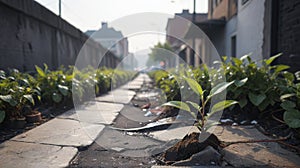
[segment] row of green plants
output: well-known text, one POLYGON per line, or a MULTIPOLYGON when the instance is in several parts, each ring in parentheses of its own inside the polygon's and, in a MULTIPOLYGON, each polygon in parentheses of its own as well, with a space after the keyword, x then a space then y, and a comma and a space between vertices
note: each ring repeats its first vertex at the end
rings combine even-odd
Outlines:
POLYGON ((226 99, 231 100, 227 102, 222 102, 224 108, 228 106, 230 111, 234 112, 251 114, 255 117, 268 116, 266 117, 282 116, 275 119, 286 124, 291 128, 300 128, 300 72, 292 73, 288 71, 289 66, 285 65, 274 65, 274 61, 281 55, 277 55, 259 62, 253 61, 249 55, 240 58, 228 57, 223 57, 222 61, 218 61, 214 63, 219 68, 210 68, 204 64, 196 68, 184 68, 179 72, 175 69, 167 71, 155 71, 148 74, 154 79, 156 86, 162 89, 165 93, 169 101, 174 102, 172 106, 180 108, 183 102, 179 103, 184 96, 182 93, 186 93, 184 89, 188 88, 193 90, 197 95, 200 95, 199 103, 193 104, 196 109, 200 109, 202 117, 209 111, 203 112, 203 105, 209 106, 211 95, 216 89, 216 87, 224 86, 222 92, 226 93, 226 99), (192 86, 190 82, 178 82, 185 78, 185 79, 196 82, 198 86, 192 86))
POLYGON ((61 67, 56 70, 50 70, 46 64, 45 64, 43 68, 36 66, 36 71, 31 75, 28 73, 22 73, 15 69, 10 70, 7 72, 0 70, 0 122, 12 120, 23 117, 27 113, 40 106, 60 108, 61 107, 73 105, 73 96, 77 101, 82 102, 89 100, 91 94, 86 92, 92 92, 98 96, 111 90, 111 88, 115 88, 125 83, 134 77, 134 72, 116 70, 103 67, 104 68, 95 69, 91 67, 79 70, 72 66, 68 67, 69 68, 61 67))

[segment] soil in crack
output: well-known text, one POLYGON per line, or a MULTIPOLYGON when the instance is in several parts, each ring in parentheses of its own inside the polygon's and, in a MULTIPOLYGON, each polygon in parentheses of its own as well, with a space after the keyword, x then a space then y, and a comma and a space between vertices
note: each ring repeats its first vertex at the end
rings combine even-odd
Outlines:
POLYGON ((209 135, 209 137, 205 140, 203 142, 199 142, 199 137, 200 133, 195 133, 195 132, 185 136, 183 139, 167 150, 165 152, 158 156, 159 160, 161 160, 167 164, 171 164, 175 162, 176 161, 185 160, 191 157, 192 155, 197 153, 201 151, 207 147, 207 146, 211 146, 217 150, 219 150, 220 144, 221 143, 218 139, 214 134, 209 135))

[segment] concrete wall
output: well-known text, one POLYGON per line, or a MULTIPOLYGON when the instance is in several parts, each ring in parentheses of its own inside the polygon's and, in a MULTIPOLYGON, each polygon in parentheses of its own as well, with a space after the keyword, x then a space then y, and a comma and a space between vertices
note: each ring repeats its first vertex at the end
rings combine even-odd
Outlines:
POLYGON ((261 60, 262 58, 263 37, 264 25, 264 8, 265 0, 249 0, 246 4, 242 5, 240 0, 238 3, 237 26, 237 56, 240 57, 246 54, 252 53, 251 57, 255 60, 261 60))
MULTIPOLYGON (((88 38, 85 34, 47 9, 32 0, 0 0, 0 61, 0 69, 16 68, 22 71, 29 71, 34 69, 34 65, 42 66, 44 63, 48 64, 50 68, 56 68, 61 65, 73 65, 81 48, 88 38)), ((85 51, 86 55, 90 55, 92 57, 96 57, 105 50, 102 46, 95 42, 90 40, 85 51)), ((107 63, 106 65, 113 67, 117 64, 116 58, 111 54, 109 58, 106 59, 107 63)))
POLYGON ((226 24, 225 29, 225 55, 228 56, 232 56, 232 54, 231 47, 232 49, 231 42, 231 38, 236 35, 237 35, 237 16, 233 16, 226 24))

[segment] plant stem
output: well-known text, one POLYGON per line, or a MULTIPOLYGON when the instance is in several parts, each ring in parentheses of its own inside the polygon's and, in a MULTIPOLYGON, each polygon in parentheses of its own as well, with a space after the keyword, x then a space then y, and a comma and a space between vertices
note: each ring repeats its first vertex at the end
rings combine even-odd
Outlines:
POLYGON ((201 120, 201 127, 204 127, 205 121, 205 115, 204 117, 205 113, 205 106, 206 102, 205 104, 202 97, 202 102, 201 100, 202 105, 201 116, 202 117, 201 120))

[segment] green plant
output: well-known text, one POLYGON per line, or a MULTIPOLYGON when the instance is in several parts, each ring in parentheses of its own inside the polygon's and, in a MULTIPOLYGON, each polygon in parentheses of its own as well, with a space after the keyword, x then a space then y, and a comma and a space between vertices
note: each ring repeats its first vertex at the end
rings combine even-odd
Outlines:
POLYGON ((202 89, 201 85, 198 84, 198 82, 191 78, 185 78, 186 81, 190 87, 195 93, 199 95, 200 99, 200 105, 197 103, 190 101, 185 102, 179 101, 170 101, 162 105, 165 106, 169 106, 181 109, 185 111, 190 112, 197 122, 197 126, 199 130, 206 131, 212 126, 217 123, 210 123, 207 125, 205 125, 212 115, 219 111, 220 111, 237 103, 239 102, 232 100, 227 100, 219 101, 218 103, 214 104, 209 113, 206 113, 206 109, 209 102, 213 97, 221 93, 234 83, 234 81, 230 82, 224 82, 217 84, 215 87, 214 86, 206 97, 204 93, 208 91, 202 89), (197 110, 196 112, 193 112, 190 108, 188 104, 189 104, 197 110), (198 114, 200 114, 200 118, 199 120, 198 114))
POLYGON ((231 99, 239 100, 239 106, 235 106, 232 112, 233 112, 239 115, 246 115, 250 120, 264 117, 273 116, 273 113, 284 112, 283 108, 279 106, 281 102, 281 95, 292 94, 296 91, 293 89, 294 81, 294 75, 286 70, 290 67, 289 66, 283 65, 273 65, 274 60, 281 56, 279 54, 264 60, 263 60, 258 63, 252 60, 249 55, 247 55, 239 59, 237 58, 233 58, 223 57, 222 67, 225 71, 225 74, 227 81, 237 80, 228 90, 227 97, 231 99), (240 80, 248 78, 246 81, 240 80))
POLYGON ((267 118, 272 118, 274 113, 290 127, 296 128, 295 123, 299 121, 291 118, 297 118, 300 106, 299 99, 300 91, 300 72, 293 74, 287 71, 290 66, 284 65, 275 65, 274 62, 281 54, 257 62, 253 61, 249 55, 246 55, 240 58, 228 57, 223 57, 222 62, 214 62, 220 65, 220 69, 209 68, 204 64, 198 67, 192 69, 192 71, 186 70, 188 68, 179 68, 179 71, 174 70, 150 72, 150 77, 154 79, 156 86, 163 90, 166 94, 168 98, 168 101, 177 100, 179 101, 185 95, 180 95, 186 87, 186 84, 176 82, 181 81, 183 76, 196 79, 195 80, 206 92, 202 93, 204 97, 207 97, 211 91, 213 85, 220 82, 226 78, 226 81, 230 82, 234 81, 232 85, 228 86, 226 97, 233 100, 238 100, 239 104, 231 107, 229 112, 233 115, 237 116, 248 117, 249 120, 267 118), (293 102, 293 104, 289 103, 292 107, 280 106, 285 101, 293 102), (287 95, 294 95, 283 99, 283 97, 287 95), (186 69, 182 71, 181 72, 180 69, 186 69), (175 76, 171 74, 177 74, 175 76), (295 124, 291 124, 292 121, 295 124))
POLYGON ((45 66, 44 70, 37 66, 36 65, 38 87, 39 86, 41 88, 41 92, 42 102, 50 105, 53 104, 63 104, 70 103, 72 94, 71 93, 71 88, 72 84, 73 74, 66 74, 64 69, 60 67, 60 69, 55 71, 51 71, 49 70, 47 65, 45 63, 44 67, 45 66))
POLYGON ((295 84, 293 88, 294 90, 294 92, 290 94, 286 94, 281 96, 281 101, 283 102, 279 105, 284 109, 283 119, 286 124, 291 128, 300 128, 300 110, 299 112, 300 106, 300 90, 299 83, 297 84, 295 84))
POLYGON ((3 121, 6 116, 10 119, 19 118, 23 117, 22 111, 25 106, 34 106, 35 103, 34 98, 35 97, 39 98, 38 91, 36 87, 35 89, 33 77, 25 73, 21 73, 17 70, 13 69, 8 77, 5 78, 0 81, 0 102, 1 120, 3 121))
POLYGON ((90 99, 89 95, 94 94, 99 95, 110 90, 112 85, 116 87, 122 85, 133 77, 134 77, 135 73, 128 71, 116 70, 105 68, 96 69, 92 67, 89 67, 79 70, 72 66, 67 68, 61 67, 59 69, 51 71, 45 63, 43 69, 37 66, 35 67, 37 73, 35 77, 32 76, 26 73, 20 73, 18 70, 12 69, 8 76, 4 71, 0 70, 0 123, 6 119, 10 119, 23 116, 24 107, 31 107, 31 109, 35 106, 42 104, 48 106, 69 106, 72 102, 72 96, 74 96, 76 100, 82 102, 90 99))

